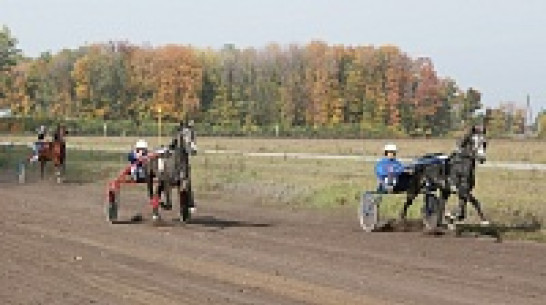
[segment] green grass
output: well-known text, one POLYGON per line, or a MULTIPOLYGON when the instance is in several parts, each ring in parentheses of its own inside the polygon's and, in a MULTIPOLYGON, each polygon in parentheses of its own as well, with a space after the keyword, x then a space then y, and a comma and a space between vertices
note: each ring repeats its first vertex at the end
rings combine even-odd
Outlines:
MULTIPOLYGON (((276 139, 215 137, 198 137, 197 142, 200 149, 233 150, 252 152, 305 152, 331 154, 360 154, 378 156, 382 154, 383 145, 388 142, 396 143, 399 148, 399 157, 415 157, 431 152, 439 152, 450 153, 455 147, 456 139, 410 139, 386 140, 368 139, 363 140, 327 139, 276 139)), ((509 161, 539 163, 546 163, 546 141, 532 139, 526 140, 488 139, 488 161, 509 161)), ((133 137, 68 137, 68 143, 91 149, 128 149, 133 146, 137 138, 133 137)), ((167 143, 169 139, 165 137, 159 140, 155 137, 146 138, 152 147, 162 143, 167 143)), ((25 137, 9 136, 5 141, 21 141, 30 142, 34 141, 34 137, 25 137)))

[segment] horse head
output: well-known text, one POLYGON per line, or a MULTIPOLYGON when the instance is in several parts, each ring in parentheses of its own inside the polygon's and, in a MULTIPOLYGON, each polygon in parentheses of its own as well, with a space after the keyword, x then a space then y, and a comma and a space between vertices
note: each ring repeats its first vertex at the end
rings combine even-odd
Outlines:
POLYGON ((65 125, 61 124, 57 124, 57 125, 55 129, 54 136, 53 134, 54 141, 63 142, 64 142, 64 138, 68 133, 68 131, 65 125))
POLYGON ((486 149, 487 145, 486 134, 486 128, 485 123, 481 125, 473 125, 470 130, 463 138, 459 145, 459 151, 466 155, 471 157, 481 163, 484 163, 486 160, 486 149))
POLYGON ((171 143, 170 148, 176 150, 178 149, 186 154, 191 155, 195 155, 197 152, 197 147, 195 139, 195 134, 193 124, 187 124, 182 122, 177 129, 176 134, 171 143))

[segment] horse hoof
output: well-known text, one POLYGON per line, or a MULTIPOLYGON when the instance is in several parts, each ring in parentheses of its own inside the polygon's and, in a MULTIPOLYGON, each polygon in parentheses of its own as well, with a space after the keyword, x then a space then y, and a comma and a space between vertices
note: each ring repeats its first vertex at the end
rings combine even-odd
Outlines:
POLYGON ((426 235, 435 236, 440 236, 445 235, 445 231, 438 227, 433 227, 435 228, 430 227, 432 228, 425 228, 424 232, 426 235))
POLYGON ((143 216, 141 214, 137 214, 135 215, 131 218, 131 222, 139 222, 143 220, 143 216))
POLYGON ((152 220, 155 222, 160 220, 162 218, 158 215, 152 215, 152 220))
POLYGON ((163 202, 160 202, 160 205, 163 210, 168 210, 168 211, 172 210, 172 204, 167 204, 163 202))
POLYGON ((196 208, 194 207, 193 207, 189 208, 190 215, 191 214, 195 214, 196 212, 196 208))
POLYGON ((186 224, 184 223, 188 223, 191 217, 191 213, 190 213, 186 216, 185 217, 182 213, 179 217, 179 220, 180 222, 186 224))

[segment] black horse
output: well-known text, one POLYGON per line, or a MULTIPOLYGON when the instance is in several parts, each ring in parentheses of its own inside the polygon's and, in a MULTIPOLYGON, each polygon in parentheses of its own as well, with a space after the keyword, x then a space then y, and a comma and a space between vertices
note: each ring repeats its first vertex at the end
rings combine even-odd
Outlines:
POLYGON ((400 219, 405 220, 409 208, 418 194, 424 191, 425 197, 424 213, 427 227, 436 228, 443 224, 446 202, 452 193, 456 193, 459 198, 459 210, 453 218, 462 221, 466 216, 466 204, 469 200, 473 204, 483 223, 487 222, 479 202, 472 194, 475 184, 475 176, 476 162, 484 163, 486 159, 486 132, 485 123, 481 126, 473 126, 458 144, 457 149, 448 156, 440 154, 429 154, 420 158, 408 168, 409 173, 403 173, 399 180, 402 184, 399 190, 407 192, 407 198, 400 214, 400 219))
POLYGON ((470 132, 460 142, 456 151, 452 153, 449 159, 449 181, 459 198, 459 211, 455 214, 454 218, 459 221, 463 221, 466 217, 466 204, 469 200, 474 207, 483 224, 487 224, 488 222, 482 210, 480 202, 476 199, 472 193, 475 186, 475 173, 477 161, 482 164, 486 161, 486 149, 487 145, 486 136, 486 128, 484 123, 482 126, 473 126, 470 132))
POLYGON ((194 131, 191 125, 181 123, 177 130, 169 146, 148 162, 145 167, 148 191, 152 207, 152 215, 154 220, 160 220, 159 207, 168 210, 172 209, 171 192, 173 187, 177 187, 179 195, 180 211, 180 221, 185 222, 190 219, 190 210, 194 205, 194 201, 191 186, 191 169, 189 159, 190 155, 195 155, 197 150, 194 131), (160 197, 163 192, 165 196, 166 203, 160 202, 160 197), (157 177, 157 186, 156 191, 154 194, 153 182, 157 177))

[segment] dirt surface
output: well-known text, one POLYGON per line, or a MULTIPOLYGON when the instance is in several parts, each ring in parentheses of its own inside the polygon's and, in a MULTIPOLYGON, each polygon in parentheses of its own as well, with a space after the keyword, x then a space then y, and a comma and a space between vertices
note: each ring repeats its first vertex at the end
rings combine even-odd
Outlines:
MULTIPOLYGON (((496 243, 489 239, 457 238, 448 236, 430 237, 417 232, 368 234, 360 231, 354 209, 318 211, 280 206, 257 205, 248 198, 225 201, 216 196, 198 197, 198 212, 192 223, 184 226, 170 220, 173 215, 164 213, 164 226, 153 226, 150 222, 113 225, 105 222, 104 204, 105 184, 72 184, 56 185, 50 182, 21 185, 0 182, 0 304, 421 304, 546 304, 546 245, 523 242, 496 243)), ((127 213, 137 211, 145 192, 129 191, 122 198, 127 213)))

